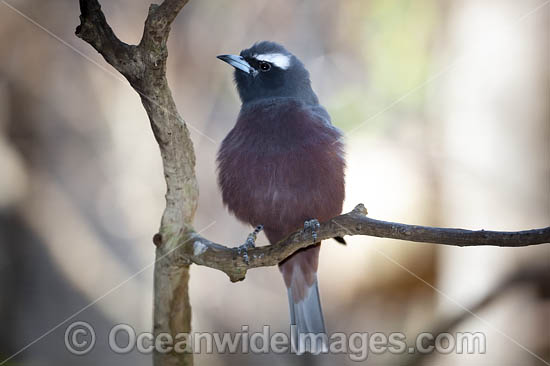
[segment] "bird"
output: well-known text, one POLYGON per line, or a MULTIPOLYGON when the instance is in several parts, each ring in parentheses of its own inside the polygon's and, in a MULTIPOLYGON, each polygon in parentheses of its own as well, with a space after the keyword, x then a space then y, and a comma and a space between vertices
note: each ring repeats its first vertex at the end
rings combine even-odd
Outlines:
MULTIPOLYGON (((223 203, 236 218, 263 231, 271 244, 277 243, 291 233, 302 228, 311 233, 312 245, 295 252, 278 265, 287 289, 290 311, 291 337, 294 351, 298 354, 309 353, 316 354, 327 351, 327 334, 320 299, 317 271, 319 262, 320 244, 316 232, 320 222, 327 221, 341 213, 345 194, 345 157, 341 131, 332 124, 330 116, 312 89, 309 73, 303 63, 283 46, 272 41, 262 41, 254 44, 237 55, 225 54, 216 57, 234 67, 234 79, 242 104, 235 124, 222 142, 217 155, 218 184, 221 190, 223 203), (307 342, 307 334, 322 335, 307 342)), ((337 241, 344 242, 343 238, 337 237, 337 241)))

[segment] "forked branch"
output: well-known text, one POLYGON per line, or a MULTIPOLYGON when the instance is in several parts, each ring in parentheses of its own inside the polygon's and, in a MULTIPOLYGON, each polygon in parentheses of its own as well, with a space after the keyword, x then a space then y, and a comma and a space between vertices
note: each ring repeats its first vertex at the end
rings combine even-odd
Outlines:
MULTIPOLYGON (((154 275, 154 331, 155 337, 162 333, 177 334, 191 332, 191 309, 188 293, 189 265, 175 266, 167 253, 171 253, 172 248, 176 248, 180 238, 189 235, 192 231, 192 224, 198 201, 198 187, 195 175, 195 157, 193 145, 185 123, 178 113, 166 79, 167 43, 171 24, 188 0, 165 0, 159 5, 151 5, 145 23, 142 39, 138 45, 129 45, 119 40, 108 24, 97 0, 80 0, 81 23, 76 30, 76 35, 90 44, 118 71, 124 75, 141 99, 160 149, 167 188, 166 197, 166 205, 162 218, 159 232, 163 239, 163 244, 157 247, 154 275)), ((172 352, 164 354, 154 352, 154 365, 193 365, 193 354, 172 352)))

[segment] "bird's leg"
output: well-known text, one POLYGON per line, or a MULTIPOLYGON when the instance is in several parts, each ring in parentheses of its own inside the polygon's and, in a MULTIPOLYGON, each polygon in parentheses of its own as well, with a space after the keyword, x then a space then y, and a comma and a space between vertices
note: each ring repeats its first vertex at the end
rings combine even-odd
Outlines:
POLYGON ((251 248, 255 247, 255 242, 257 238, 257 236, 263 229, 263 225, 257 225, 253 232, 249 234, 245 242, 241 247, 251 248))
POLYGON ((316 243, 317 241, 317 231, 320 227, 320 222, 316 219, 309 219, 311 220, 306 220, 304 223, 303 233, 305 234, 309 233, 313 239, 313 242, 316 243))
POLYGON ((263 229, 263 225, 257 225, 253 232, 249 234, 244 244, 243 244, 237 248, 237 251, 239 255, 242 253, 244 261, 248 264, 249 262, 248 253, 248 249, 250 248, 254 248, 255 246, 255 242, 257 238, 257 236, 263 229))

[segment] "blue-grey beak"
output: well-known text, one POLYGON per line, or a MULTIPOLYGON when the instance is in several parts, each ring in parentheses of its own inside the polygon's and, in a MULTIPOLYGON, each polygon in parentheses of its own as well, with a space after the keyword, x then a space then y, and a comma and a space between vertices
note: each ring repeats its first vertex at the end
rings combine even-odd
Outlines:
POLYGON ((237 69, 249 74, 254 74, 257 72, 256 71, 243 57, 235 55, 221 55, 217 56, 217 58, 225 62, 226 62, 237 69))

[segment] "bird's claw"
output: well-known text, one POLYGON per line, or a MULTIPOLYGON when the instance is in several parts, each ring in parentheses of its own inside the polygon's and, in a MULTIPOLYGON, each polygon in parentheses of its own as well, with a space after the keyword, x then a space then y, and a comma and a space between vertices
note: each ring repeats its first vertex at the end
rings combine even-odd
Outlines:
POLYGON ((313 242, 316 243, 317 241, 317 231, 320 227, 320 222, 316 219, 312 219, 310 220, 306 220, 304 223, 303 233, 306 234, 306 233, 310 233, 311 237, 313 238, 313 242))
POLYGON ((253 232, 249 234, 244 244, 243 244, 237 248, 237 252, 240 256, 242 254, 244 260, 247 265, 249 263, 248 250, 248 249, 256 247, 255 246, 255 242, 257 238, 257 236, 263 229, 263 225, 257 225, 253 232))

